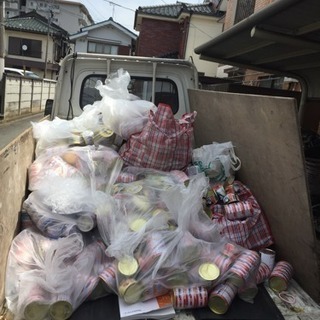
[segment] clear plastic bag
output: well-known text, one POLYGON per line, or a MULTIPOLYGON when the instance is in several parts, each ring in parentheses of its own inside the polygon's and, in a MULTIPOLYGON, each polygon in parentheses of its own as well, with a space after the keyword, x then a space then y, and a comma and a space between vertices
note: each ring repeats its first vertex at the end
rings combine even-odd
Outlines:
POLYGON ((58 193, 60 185, 63 185, 63 178, 59 183, 51 187, 47 180, 55 177, 70 178, 69 182, 76 179, 80 185, 88 183, 93 190, 102 190, 104 191, 112 185, 120 172, 123 164, 122 160, 116 151, 109 147, 100 145, 101 146, 63 147, 49 148, 36 159, 30 166, 28 170, 28 188, 32 191, 41 189, 43 190, 47 188, 51 189, 56 187, 58 193))
POLYGON ((44 318, 48 315, 50 307, 55 301, 55 298, 58 292, 66 292, 73 286, 72 277, 74 269, 69 262, 83 251, 84 243, 81 235, 75 234, 56 240, 49 239, 40 234, 34 229, 25 229, 16 236, 13 240, 9 251, 6 274, 5 295, 9 310, 15 315, 15 319, 24 319, 28 312, 36 313, 44 318))
POLYGON ((218 142, 214 142, 208 145, 204 145, 199 148, 194 149, 192 153, 192 160, 193 164, 199 167, 202 172, 205 172, 208 177, 215 181, 226 181, 229 177, 234 178, 234 173, 240 169, 241 165, 240 159, 236 156, 234 151, 234 147, 231 141, 227 142, 219 143, 218 142))
POLYGON ((98 80, 96 87, 99 91, 103 99, 99 103, 99 108, 103 116, 103 122, 106 127, 111 130, 124 139, 127 140, 132 134, 141 132, 146 123, 147 123, 150 110, 156 110, 156 106, 151 102, 139 98, 129 93, 128 88, 127 90, 130 80, 130 74, 121 68, 118 71, 110 75, 106 80, 105 84, 98 80))

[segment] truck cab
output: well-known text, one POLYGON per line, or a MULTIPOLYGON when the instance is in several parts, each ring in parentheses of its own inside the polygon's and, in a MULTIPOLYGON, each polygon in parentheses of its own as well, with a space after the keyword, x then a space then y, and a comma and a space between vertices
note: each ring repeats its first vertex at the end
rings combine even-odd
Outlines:
POLYGON ((111 75, 121 68, 129 72, 131 79, 128 89, 130 93, 144 100, 151 101, 156 105, 160 102, 166 103, 170 105, 176 117, 180 117, 190 109, 187 90, 197 88, 198 84, 198 74, 194 64, 185 60, 151 58, 130 56, 108 55, 102 55, 86 53, 75 53, 68 56, 63 60, 59 74, 56 90, 57 94, 54 99, 51 117, 58 117, 64 119, 70 119, 81 114, 85 106, 101 99, 100 93, 95 87, 98 80, 103 82, 111 75))

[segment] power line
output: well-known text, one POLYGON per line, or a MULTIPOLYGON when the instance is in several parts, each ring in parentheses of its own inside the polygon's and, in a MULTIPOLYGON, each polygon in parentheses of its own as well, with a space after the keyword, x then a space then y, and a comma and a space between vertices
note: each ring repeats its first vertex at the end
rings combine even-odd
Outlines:
POLYGON ((129 10, 133 12, 135 12, 135 10, 131 9, 131 8, 120 5, 111 1, 105 0, 103 0, 109 3, 111 5, 120 7, 124 9, 129 10))

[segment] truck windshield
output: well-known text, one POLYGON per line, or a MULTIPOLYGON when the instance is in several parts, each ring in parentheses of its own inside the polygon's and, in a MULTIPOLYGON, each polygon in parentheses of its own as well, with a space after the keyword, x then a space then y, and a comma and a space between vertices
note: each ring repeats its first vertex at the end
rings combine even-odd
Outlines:
MULTIPOLYGON (((170 105, 175 115, 179 111, 178 91, 176 85, 173 81, 166 79, 156 79, 155 90, 155 105, 158 105, 159 102, 165 103, 170 105)), ((106 76, 104 75, 90 75, 84 79, 81 90, 80 97, 80 107, 83 109, 87 104, 92 104, 96 101, 100 101, 102 98, 99 92, 95 87, 98 80, 105 82, 106 76)), ((131 94, 135 95, 144 100, 152 101, 152 78, 142 77, 137 77, 131 76, 131 81, 128 86, 128 90, 131 94)))

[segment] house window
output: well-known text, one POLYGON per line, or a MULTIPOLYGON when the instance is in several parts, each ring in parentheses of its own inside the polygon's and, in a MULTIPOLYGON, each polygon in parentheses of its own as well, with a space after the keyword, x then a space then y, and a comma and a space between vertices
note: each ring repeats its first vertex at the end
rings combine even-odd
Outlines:
POLYGON ((234 24, 235 24, 243 20, 248 17, 252 14, 254 13, 255 4, 256 0, 238 0, 237 3, 236 13, 235 15, 234 24))
POLYGON ((279 77, 272 75, 270 76, 263 76, 258 78, 260 88, 261 87, 267 88, 282 89, 283 81, 283 77, 279 77))
POLYGON ((27 39, 15 37, 9 37, 9 42, 8 53, 12 55, 24 56, 36 58, 41 58, 41 41, 37 40, 27 39))
POLYGON ((118 54, 118 46, 116 46, 104 43, 93 42, 89 41, 88 44, 88 52, 93 53, 112 54, 118 54))

